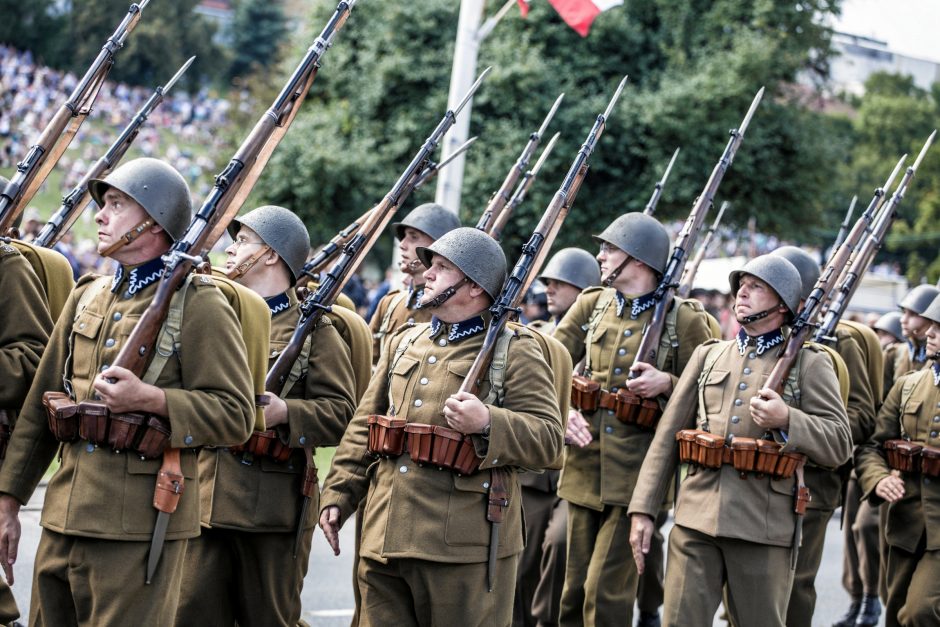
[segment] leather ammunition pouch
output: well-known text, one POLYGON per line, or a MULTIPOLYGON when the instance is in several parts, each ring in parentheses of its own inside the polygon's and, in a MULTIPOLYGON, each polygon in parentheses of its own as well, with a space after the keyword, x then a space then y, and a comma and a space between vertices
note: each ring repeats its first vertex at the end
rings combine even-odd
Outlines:
POLYGON ((925 445, 921 451, 921 469, 923 474, 927 476, 934 477, 940 476, 940 447, 937 447, 925 445))
POLYGON ((42 401, 47 413, 49 428, 59 442, 71 442, 81 438, 97 446, 105 446, 118 452, 131 451, 145 458, 159 458, 169 442, 171 431, 169 423, 164 419, 154 415, 134 412, 121 414, 111 413, 103 403, 89 401, 76 403, 62 392, 44 392, 42 401))
POLYGON ((406 450, 410 456, 419 466, 427 465, 450 471, 462 476, 474 474, 479 468, 482 458, 478 457, 471 437, 450 428, 419 423, 408 423, 404 420, 380 415, 370 415, 367 420, 369 428, 368 451, 375 456, 392 458, 402 455, 406 450))
POLYGON ((782 445, 770 440, 739 437, 733 437, 730 443, 726 443, 724 437, 697 429, 688 429, 677 432, 676 439, 678 441, 680 461, 704 468, 717 469, 724 465, 731 465, 738 471, 741 478, 745 480, 750 472, 760 477, 767 475, 774 479, 787 479, 792 478, 799 464, 805 462, 806 458, 802 453, 781 452, 782 445))
POLYGON ((253 431, 248 440, 243 444, 229 447, 230 452, 237 455, 249 454, 253 457, 267 457, 279 462, 285 462, 291 457, 292 449, 283 443, 275 430, 271 429, 261 431, 253 431))
POLYGON ((616 418, 623 423, 632 424, 645 429, 653 430, 662 414, 659 404, 655 399, 641 398, 624 387, 613 393, 602 389, 598 383, 582 375, 574 375, 572 379, 571 405, 583 412, 592 412, 600 408, 613 411, 616 418))
POLYGON ((0 462, 4 459, 8 444, 12 434, 12 422, 10 413, 6 410, 0 410, 0 462))
POLYGON ((902 439, 884 441, 883 446, 889 467, 907 473, 922 473, 927 476, 934 477, 940 476, 940 448, 902 439))

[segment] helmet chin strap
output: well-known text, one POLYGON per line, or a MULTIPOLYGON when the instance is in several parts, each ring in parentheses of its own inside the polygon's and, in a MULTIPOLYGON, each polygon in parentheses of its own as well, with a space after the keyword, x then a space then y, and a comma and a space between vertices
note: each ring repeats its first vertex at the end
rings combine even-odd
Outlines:
POLYGON ((226 272, 227 278, 234 280, 243 276, 266 254, 271 250, 271 247, 267 245, 263 245, 258 251, 243 262, 237 265, 230 270, 226 272))
POLYGON ((419 259, 414 259, 408 263, 406 267, 408 272, 412 273, 416 271, 422 264, 419 259))
POLYGON ((602 283, 604 287, 611 287, 613 283, 619 276, 622 271, 633 257, 627 255, 623 261, 604 279, 602 283))
POLYGON ((782 304, 778 303, 778 304, 770 308, 757 313, 737 319, 740 325, 748 325, 765 318, 777 310, 782 304))
POLYGON ((420 302, 417 306, 419 309, 432 308, 438 307, 455 295, 462 285, 469 281, 468 277, 464 276, 461 280, 445 289, 445 290, 430 300, 420 302))
POLYGON ((148 229, 155 224, 152 218, 147 218, 122 235, 118 240, 101 253, 101 256, 108 257, 121 248, 133 242, 148 229))

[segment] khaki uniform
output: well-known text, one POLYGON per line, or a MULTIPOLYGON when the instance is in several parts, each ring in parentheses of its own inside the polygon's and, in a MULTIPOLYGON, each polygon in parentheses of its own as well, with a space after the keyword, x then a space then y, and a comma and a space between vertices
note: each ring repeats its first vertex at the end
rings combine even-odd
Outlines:
MULTIPOLYGON (((885 615, 887 625, 940 625, 940 481, 917 473, 903 473, 905 495, 898 501, 885 505, 887 552, 885 563, 887 590, 887 599, 885 615)), ((856 453, 856 465, 860 486, 867 499, 875 506, 884 502, 875 493, 875 485, 890 473, 882 447, 884 441, 906 437, 914 441, 940 447, 940 370, 935 366, 900 377, 888 394, 877 416, 875 434, 856 453), (909 398, 901 402, 905 384, 911 385, 909 398)))
MULTIPOLYGON (((790 627, 811 626, 816 600, 815 578, 821 562, 827 525, 835 509, 842 504, 844 478, 848 476, 849 468, 833 469, 807 464, 805 470, 805 482, 812 496, 803 520, 802 537, 792 591, 787 610, 787 623, 790 627)), ((846 407, 853 443, 859 444, 867 440, 873 431, 876 408, 876 395, 869 380, 869 371, 866 348, 860 345, 849 328, 841 322, 835 331, 836 341, 834 348, 845 363, 849 374, 849 397, 846 407)), ((846 520, 846 525, 850 529, 855 519, 846 520)), ((882 356, 880 352, 870 357, 880 360, 882 356)), ((881 370, 880 364, 875 364, 879 374, 881 370)))
MULTIPOLYGON (((490 532, 486 515, 491 467, 540 469, 552 464, 562 454, 563 428, 550 372, 536 338, 521 328, 509 343, 502 405, 488 405, 492 423, 489 440, 474 435, 474 443, 484 459, 479 472, 467 477, 416 464, 407 454, 391 459, 376 459, 367 453, 369 414, 387 414, 394 407, 398 416, 411 422, 447 426, 441 412, 444 402, 457 391, 483 343, 486 320, 480 316, 449 325, 435 320, 430 324, 405 329, 391 337, 376 372, 337 451, 321 494, 321 508, 337 505, 345 522, 365 498, 358 578, 363 597, 359 624, 431 625, 459 619, 464 625, 506 625, 511 621, 513 584, 517 557, 523 548, 523 526, 520 493, 516 472, 510 472, 508 482, 509 504, 499 529, 498 564, 494 594, 487 593, 486 569, 490 532), (399 345, 404 351, 394 360, 399 345)), ((488 370, 480 387, 480 397, 485 399, 490 391, 488 370)))
MULTIPOLYGON (((199 454, 202 534, 189 542, 184 568, 181 598, 176 618, 177 625, 296 625, 301 615, 301 591, 307 568, 311 540, 319 507, 315 494, 304 519, 304 532, 296 558, 291 555, 303 499, 301 492, 305 462, 303 447, 337 446, 356 406, 355 383, 350 350, 327 316, 323 318, 312 336, 304 376, 285 394, 289 421, 275 429, 294 450, 290 459, 282 463, 267 457, 253 457, 248 453, 234 454, 226 448, 204 448, 199 454)), ((267 300, 271 311, 270 366, 287 344, 301 316, 293 289, 267 300)))
POLYGON ((254 422, 255 409, 241 328, 235 314, 210 277, 195 277, 186 289, 179 351, 170 357, 155 383, 164 390, 172 432, 168 445, 181 449, 181 468, 187 484, 175 513, 169 518, 164 551, 152 584, 144 586, 146 559, 157 513, 151 502, 161 459, 142 459, 131 452, 116 453, 81 440, 60 445, 51 434, 41 399, 45 390, 64 391, 63 376, 76 402, 92 398, 94 377, 114 359, 156 291, 158 259, 136 267, 122 268, 109 289, 100 289, 81 312, 76 311, 78 300, 88 287, 101 284, 88 276, 78 283, 57 322, 18 421, 0 477, 0 490, 25 504, 58 450, 61 464, 48 483, 41 521, 43 530, 34 573, 31 624, 72 625, 78 616, 91 624, 167 625, 173 620, 179 595, 179 573, 187 539, 198 536, 200 488, 197 480, 196 446, 235 444, 246 439, 254 422), (111 577, 121 592, 89 584, 111 577), (131 573, 136 575, 118 578, 114 573, 131 573))
MULTIPOLYGON (((558 492, 568 503, 568 549, 566 579, 562 597, 560 623, 567 625, 602 625, 630 623, 637 589, 637 575, 629 544, 629 521, 624 513, 635 487, 639 470, 653 437, 653 432, 619 422, 612 411, 602 409, 584 415, 590 426, 593 441, 584 448, 568 446, 558 492)), ((582 293, 558 325, 554 335, 570 352, 575 363, 585 357, 588 327, 599 298, 610 298, 609 304, 597 322, 589 355, 590 377, 612 392, 625 383, 645 326, 653 315, 649 296, 629 299, 615 293, 612 288, 589 288, 582 293)), ((697 301, 676 299, 675 348, 661 352, 657 368, 671 375, 674 385, 696 347, 711 337, 705 312, 697 301)))
MULTIPOLYGON (((665 589, 664 625, 709 625, 722 597, 722 586, 727 586, 729 612, 738 625, 783 625, 793 573, 790 565, 798 517, 793 513, 794 479, 778 480, 750 475, 743 481, 730 464, 719 469, 691 471, 679 489, 675 514, 676 525, 670 537, 665 589)), ((706 426, 714 434, 761 438, 765 431, 754 423, 749 412, 750 399, 757 394, 776 362, 784 341, 761 335, 762 350, 750 339, 710 343, 697 349, 672 394, 642 468, 628 512, 655 517, 679 463, 675 434, 682 429, 706 426), (703 371, 709 351, 721 351, 707 375, 703 371)), ((852 446, 850 429, 829 355, 805 346, 795 366, 799 397, 794 399, 791 385, 784 395, 790 405, 788 438, 783 450, 803 453, 816 465, 835 468, 849 459, 852 446)))
POLYGON ((417 289, 399 290, 389 291, 379 302, 370 321, 370 328, 373 334, 373 362, 377 363, 382 349, 386 339, 403 325, 430 322, 434 311, 430 309, 421 309, 417 307, 423 294, 423 285, 417 289))
MULTIPOLYGON (((16 416, 25 399, 53 325, 46 302, 43 286, 26 259, 12 245, 0 242, 0 294, 3 294, 5 304, 0 309, 0 379, 3 383, 0 387, 0 409, 6 412, 7 419, 12 427, 15 422, 16 416)), ((3 579, 0 583, 0 623, 7 624, 21 616, 7 582, 3 579)))
POLYGON ((916 341, 907 340, 907 342, 899 343, 890 346, 885 352, 885 385, 884 390, 886 394, 900 377, 910 372, 922 370, 931 363, 926 359, 926 340, 916 341), (891 377, 887 377, 890 371, 891 377))

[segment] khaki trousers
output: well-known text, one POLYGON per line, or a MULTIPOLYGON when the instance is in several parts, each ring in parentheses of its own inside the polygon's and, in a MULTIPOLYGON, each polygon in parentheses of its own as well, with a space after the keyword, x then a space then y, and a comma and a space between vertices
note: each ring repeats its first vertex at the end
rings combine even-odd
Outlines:
POLYGON ((0 577, 0 624, 6 625, 11 623, 20 617, 20 613, 13 594, 7 582, 0 577))
POLYGON ((925 551, 926 535, 924 535, 914 553, 910 553, 894 546, 887 546, 886 577, 888 596, 885 611, 886 627, 902 626, 909 627, 935 627, 940 624, 940 551, 925 551))
POLYGON ((561 604, 560 624, 575 627, 623 626, 631 624, 638 578, 629 543, 630 522, 624 507, 606 506, 600 512, 568 503, 569 520, 567 565, 561 604))
POLYGON ((361 597, 359 624, 368 627, 445 627, 456 625, 463 627, 505 627, 511 624, 514 586, 518 556, 503 558, 497 561, 496 584, 492 593, 487 591, 487 563, 454 564, 433 562, 416 559, 391 559, 385 564, 367 557, 360 556, 357 572, 361 597))
MULTIPOLYGON (((786 612, 786 623, 788 627, 811 627, 817 596, 815 585, 815 579, 820 565, 824 547, 827 526, 834 510, 807 509, 802 522, 802 536, 792 590, 786 612)), ((738 623, 745 626, 749 623, 738 623)))
POLYGON ((665 506, 659 513, 655 521, 654 530, 650 545, 650 550, 645 559, 645 572, 639 576, 636 604, 641 612, 653 614, 658 612, 663 603, 664 597, 664 538, 662 534, 662 528, 668 518, 669 506, 665 506))
POLYGON ((296 626, 301 614, 301 592, 306 572, 314 526, 304 530, 296 560, 291 558, 295 534, 291 532, 269 533, 254 533, 216 528, 203 530, 199 537, 190 541, 183 568, 182 587, 179 608, 176 614, 176 624, 183 627, 192 625, 230 627, 236 623, 242 627, 279 626, 296 626))
POLYGON ((793 576, 790 566, 791 548, 766 545, 735 539, 713 537, 676 524, 670 534, 666 574, 663 625, 678 627, 711 627, 715 614, 722 599, 723 588, 727 587, 727 608, 734 624, 744 626, 779 627, 783 625, 793 576))
POLYGON ((553 510, 545 535, 542 548, 542 558, 540 566, 540 580, 533 599, 532 612, 537 621, 538 627, 555 627, 559 624, 560 604, 565 577, 567 546, 568 508, 566 502, 559 500, 553 510))
POLYGON ((538 623, 533 610, 535 602, 535 595, 540 583, 543 548, 546 532, 554 510, 559 501, 556 494, 533 488, 522 486, 522 500, 526 530, 526 545, 520 558, 516 582, 512 624, 516 627, 535 627, 538 623))
POLYGON ((878 583, 880 563, 878 509, 871 506, 868 501, 860 501, 861 493, 854 472, 847 484, 846 501, 844 507, 843 536, 844 547, 843 574, 842 582, 845 589, 853 598, 860 598, 864 595, 878 596, 878 583))
POLYGON ((81 625, 100 627, 129 625, 163 627, 172 623, 178 605, 181 579, 180 574, 188 540, 168 541, 164 544, 160 561, 151 584, 145 584, 145 571, 150 547, 148 542, 105 540, 65 535, 43 529, 35 560, 29 623, 33 626, 67 627, 81 625))

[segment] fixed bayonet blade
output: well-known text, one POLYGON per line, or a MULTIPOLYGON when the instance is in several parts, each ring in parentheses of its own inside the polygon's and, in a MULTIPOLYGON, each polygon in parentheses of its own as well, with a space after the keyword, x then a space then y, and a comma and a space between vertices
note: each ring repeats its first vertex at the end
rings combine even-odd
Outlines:
POLYGON ((548 156, 552 151, 560 136, 560 132, 556 132, 544 149, 531 171, 534 175, 539 172, 548 156))
POLYGON ((715 230, 720 223, 724 213, 726 209, 730 207, 730 202, 726 200, 722 202, 717 215, 712 225, 711 230, 715 230))
POLYGON ((737 130, 737 134, 743 136, 750 123, 751 120, 761 100, 765 90, 765 87, 761 87, 755 96, 746 115, 737 130))
POLYGON ((881 190, 887 191, 889 190, 894 180, 903 168, 907 158, 909 154, 904 154, 899 160, 896 165, 894 169, 887 180, 881 190))
POLYGON ((499 523, 495 522, 490 522, 491 528, 488 556, 487 579, 488 591, 491 592, 494 590, 498 552, 498 537, 499 523))
POLYGON ((561 103, 565 96, 565 94, 561 93, 554 102, 550 110, 544 119, 542 124, 536 134, 540 137, 543 135, 551 121, 555 115, 561 103))
POLYGON ((173 77, 163 87, 163 92, 167 93, 175 84, 187 70, 194 61, 196 57, 192 56, 181 66, 173 77))
POLYGON ((626 84, 628 80, 628 76, 625 75, 619 84, 605 111, 603 116, 606 121, 608 119, 626 84))
POLYGON ((672 156, 662 177, 660 181, 660 186, 664 187, 670 174, 681 148, 677 147, 672 156))
POLYGON ((477 141, 478 136, 473 136, 456 149, 455 151, 440 161, 437 165, 438 170, 443 168, 459 155, 466 151, 471 145, 477 141))
POLYGON ((931 146, 935 138, 937 132, 935 129, 928 138, 922 148, 919 154, 912 167, 915 172, 919 167, 928 150, 931 146))
POLYGON ((168 524, 171 514, 163 511, 158 511, 156 522, 154 528, 148 560, 145 583, 150 584, 161 557, 168 524))
POLYGON ((292 558, 296 560, 302 538, 304 534, 304 524, 311 499, 310 497, 304 496, 302 504, 302 508, 299 516, 297 529, 295 535, 292 552, 292 558))
POLYGON ((492 69, 492 67, 487 67, 479 76, 470 88, 458 105, 453 111, 454 115, 457 116, 465 105, 468 103, 478 89, 484 79, 492 69))

